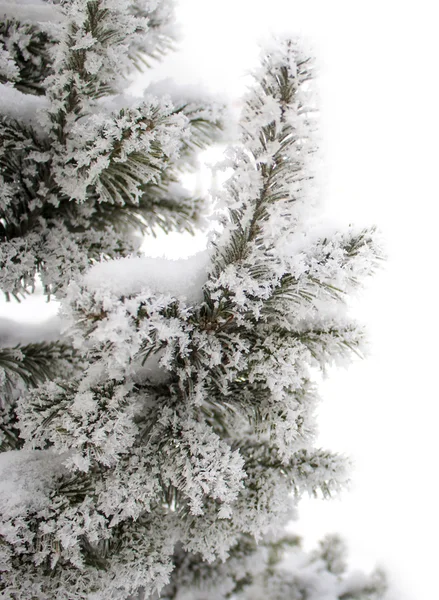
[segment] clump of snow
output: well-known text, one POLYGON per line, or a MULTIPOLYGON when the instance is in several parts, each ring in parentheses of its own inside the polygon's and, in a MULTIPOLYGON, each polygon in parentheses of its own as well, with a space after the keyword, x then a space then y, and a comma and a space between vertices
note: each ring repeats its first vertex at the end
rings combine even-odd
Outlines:
POLYGON ((138 294, 145 290, 159 294, 170 294, 175 297, 194 303, 201 301, 203 297, 202 288, 207 280, 210 261, 209 252, 205 250, 185 259, 174 260, 165 258, 131 257, 102 262, 91 267, 85 275, 83 280, 89 291, 105 291, 117 296, 130 296, 138 294))
POLYGON ((204 107, 204 111, 210 120, 221 119, 227 97, 216 94, 215 97, 205 88, 199 85, 195 85, 185 84, 187 85, 178 84, 173 80, 168 78, 150 83, 147 88, 143 93, 145 94, 152 94, 160 97, 167 96, 171 98, 173 104, 178 105, 182 104, 187 105, 198 106, 198 111, 203 112, 201 107, 204 107))
POLYGON ((48 108, 49 103, 46 97, 23 93, 16 89, 10 85, 0 84, 0 113, 4 115, 17 120, 40 130, 41 127, 38 121, 38 114, 43 109, 48 108))
POLYGON ((146 360, 139 361, 135 366, 134 373, 134 381, 139 382, 143 381, 146 379, 155 384, 159 384, 163 383, 169 379, 170 373, 165 367, 163 367, 160 361, 165 357, 165 351, 162 349, 157 352, 148 356, 146 360))
MULTIPOLYGON (((127 92, 106 96, 97 100, 97 106, 102 106, 111 111, 125 109, 128 107, 135 107, 153 97, 166 97, 170 99, 173 104, 181 104, 186 105, 190 103, 202 107, 209 112, 209 117, 212 118, 211 114, 216 110, 221 110, 227 99, 216 96, 214 97, 208 90, 196 85, 183 85, 175 83, 172 79, 165 79, 151 82, 146 89, 142 91, 142 96, 131 93, 131 89, 127 92)), ((219 119, 221 115, 221 111, 216 115, 219 119)))
POLYGON ((49 490, 53 488, 53 481, 66 471, 62 464, 66 458, 48 451, 20 450, 0 453, 0 479, 2 483, 0 487, 0 512, 4 517, 13 518, 31 512, 40 511, 50 504, 49 490))
POLYGON ((18 19, 22 21, 28 21, 36 23, 51 22, 59 22, 63 20, 63 15, 59 7, 51 3, 46 2, 43 0, 3 0, 0 4, 0 13, 6 17, 18 19))
POLYGON ((99 109, 103 109, 109 113, 113 112, 117 112, 131 108, 138 108, 142 104, 143 99, 128 92, 129 93, 120 93, 102 97, 97 100, 94 109, 97 113, 99 109))

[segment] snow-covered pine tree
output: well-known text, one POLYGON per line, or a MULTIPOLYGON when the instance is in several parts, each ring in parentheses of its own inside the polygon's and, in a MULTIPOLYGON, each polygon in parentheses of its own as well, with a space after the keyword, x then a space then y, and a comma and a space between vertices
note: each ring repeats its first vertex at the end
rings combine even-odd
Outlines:
POLYGON ((172 2, 157 0, 143 2, 61 1, 53 4, 41 0, 37 2, 13 2, 5 5, 8 10, 1 25, 1 99, 0 103, 2 188, 1 205, 1 288, 6 294, 19 295, 33 285, 38 272, 47 292, 56 292, 94 260, 131 254, 138 249, 141 237, 132 235, 159 225, 166 231, 191 229, 200 215, 200 202, 190 196, 179 183, 178 172, 193 162, 194 150, 213 140, 220 123, 220 107, 194 101, 194 96, 175 89, 173 95, 157 96, 151 87, 142 98, 128 97, 122 93, 127 84, 125 77, 144 55, 156 56, 165 51, 172 41, 172 2), (40 21, 39 11, 44 8, 43 14, 57 21, 40 21), (29 16, 38 21, 31 24, 29 16))
MULTIPOLYGON (((6 297, 19 297, 32 292, 38 275, 46 294, 62 297, 64 289, 73 277, 98 260, 130 255, 138 251, 144 233, 160 228, 166 231, 192 231, 203 219, 203 200, 190 194, 178 181, 181 171, 193 168, 198 150, 217 140, 222 128, 222 106, 190 88, 151 85, 141 99, 123 94, 128 82, 126 77, 134 68, 158 58, 172 47, 174 35, 173 2, 169 0, 126 1, 10 0, 0 5, 0 286, 6 297)), ((0 384, 2 388, 0 445, 4 450, 19 445, 13 407, 18 392, 74 367, 78 360, 68 341, 56 339, 53 329, 41 341, 29 340, 33 335, 9 336, 0 329, 0 368, 3 374, 0 384)))
MULTIPOLYGON (((75 357, 56 356, 70 365, 70 373, 38 373, 34 382, 16 373, 29 386, 50 379, 18 397, 14 425, 19 431, 25 447, 0 454, 1 496, 1 596, 15 600, 100 600, 137 598, 196 599, 302 598, 308 600, 381 599, 384 584, 378 575, 355 580, 344 575, 343 552, 337 539, 328 540, 312 556, 300 551, 297 538, 282 539, 282 533, 303 492, 328 496, 346 483, 345 459, 315 447, 314 409, 317 397, 312 372, 361 351, 363 332, 348 316, 344 298, 373 269, 379 255, 372 230, 349 230, 341 233, 315 225, 316 197, 314 186, 316 104, 313 95, 313 62, 295 41, 281 40, 268 51, 244 104, 240 144, 229 151, 227 164, 233 171, 219 199, 222 228, 206 251, 180 262, 132 256, 114 259, 134 251, 131 225, 185 228, 194 216, 192 201, 178 190, 178 170, 193 159, 194 148, 210 139, 218 124, 217 112, 150 94, 126 108, 117 75, 144 52, 154 55, 167 44, 168 3, 70 0, 36 6, 50 16, 47 26, 15 20, 4 30, 2 128, 3 290, 15 295, 27 291, 38 272, 47 291, 62 299, 62 315, 75 349, 75 357), (279 562, 284 548, 291 546, 285 565, 279 562)), ((35 4, 15 4, 29 17, 35 4)))
POLYGON ((171 583, 165 587, 160 596, 153 595, 154 600, 254 600, 382 600, 385 596, 387 588, 385 573, 377 568, 370 576, 358 571, 347 573, 346 560, 346 548, 342 540, 336 535, 328 535, 319 544, 318 548, 312 552, 304 552, 301 547, 301 541, 297 536, 289 535, 270 541, 265 540, 257 543, 252 536, 240 536, 240 541, 231 550, 228 559, 224 562, 217 560, 210 564, 200 561, 199 557, 177 549, 174 555, 174 570, 171 575, 171 583))

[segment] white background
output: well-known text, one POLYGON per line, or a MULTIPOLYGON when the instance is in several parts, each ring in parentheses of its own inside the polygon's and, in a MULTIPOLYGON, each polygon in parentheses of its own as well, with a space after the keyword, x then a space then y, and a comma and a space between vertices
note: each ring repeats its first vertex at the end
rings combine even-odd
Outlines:
MULTIPOLYGON (((179 55, 165 61, 161 71, 183 82, 201 82, 215 92, 237 99, 244 89, 243 74, 257 63, 257 39, 278 31, 304 34, 314 42, 321 67, 322 130, 325 141, 326 169, 325 205, 327 212, 348 223, 378 224, 384 234, 389 258, 385 267, 355 306, 355 313, 369 325, 372 355, 366 361, 354 363, 348 370, 334 373, 321 385, 320 440, 322 446, 350 454, 356 462, 352 491, 331 502, 303 501, 298 529, 309 545, 329 530, 341 532, 349 542, 353 566, 369 568, 377 561, 386 566, 399 590, 394 597, 400 600, 428 600, 437 597, 436 571, 438 562, 437 471, 438 336, 437 299, 437 236, 439 101, 437 80, 439 52, 437 21, 432 2, 361 1, 229 0, 179 0, 178 18, 182 26, 183 38, 179 55)), ((53 310, 32 297, 26 319, 42 319, 53 310)), ((23 319, 23 309, 12 305, 0 307, 2 314, 23 319)))

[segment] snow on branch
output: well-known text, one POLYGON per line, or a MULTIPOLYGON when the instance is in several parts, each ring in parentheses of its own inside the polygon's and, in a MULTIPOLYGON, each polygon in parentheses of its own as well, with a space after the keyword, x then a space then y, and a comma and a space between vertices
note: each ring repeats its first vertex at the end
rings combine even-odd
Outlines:
POLYGON ((47 22, 54 23, 62 21, 64 17, 61 9, 55 4, 42 0, 3 0, 0 3, 0 15, 4 15, 5 17, 19 20, 23 22, 30 22, 40 24, 47 22))
POLYGON ((107 292, 116 297, 135 295, 149 289, 152 294, 163 295, 169 294, 177 298, 184 298, 190 303, 200 302, 203 297, 202 289, 207 279, 207 271, 210 261, 208 251, 203 251, 184 259, 175 259, 140 257, 129 257, 117 260, 101 262, 91 267, 83 277, 83 282, 89 291, 99 294, 107 292))
POLYGON ((43 96, 39 96, 22 93, 10 85, 0 84, 0 114, 11 119, 18 120, 29 126, 31 126, 39 131, 40 135, 44 132, 38 121, 38 117, 40 112, 48 108, 49 104, 47 99, 43 96))

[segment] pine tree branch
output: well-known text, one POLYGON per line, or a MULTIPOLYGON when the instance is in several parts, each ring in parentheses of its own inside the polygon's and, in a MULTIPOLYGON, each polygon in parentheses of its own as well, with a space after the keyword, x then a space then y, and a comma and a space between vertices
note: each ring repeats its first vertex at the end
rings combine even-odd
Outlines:
POLYGON ((0 24, 0 39, 4 50, 9 56, 15 67, 13 77, 0 74, 0 83, 12 82, 15 88, 24 93, 40 95, 45 94, 44 81, 52 72, 50 53, 55 43, 46 32, 40 30, 34 25, 27 23, 22 23, 15 19, 5 19, 0 24))
POLYGON ((0 368, 3 369, 3 384, 8 393, 10 393, 17 378, 21 380, 27 387, 35 387, 46 380, 50 380, 59 375, 58 369, 61 363, 65 361, 72 364, 77 360, 76 354, 72 347, 66 343, 57 341, 55 342, 47 342, 33 343, 22 346, 18 345, 13 348, 0 348, 0 368))

